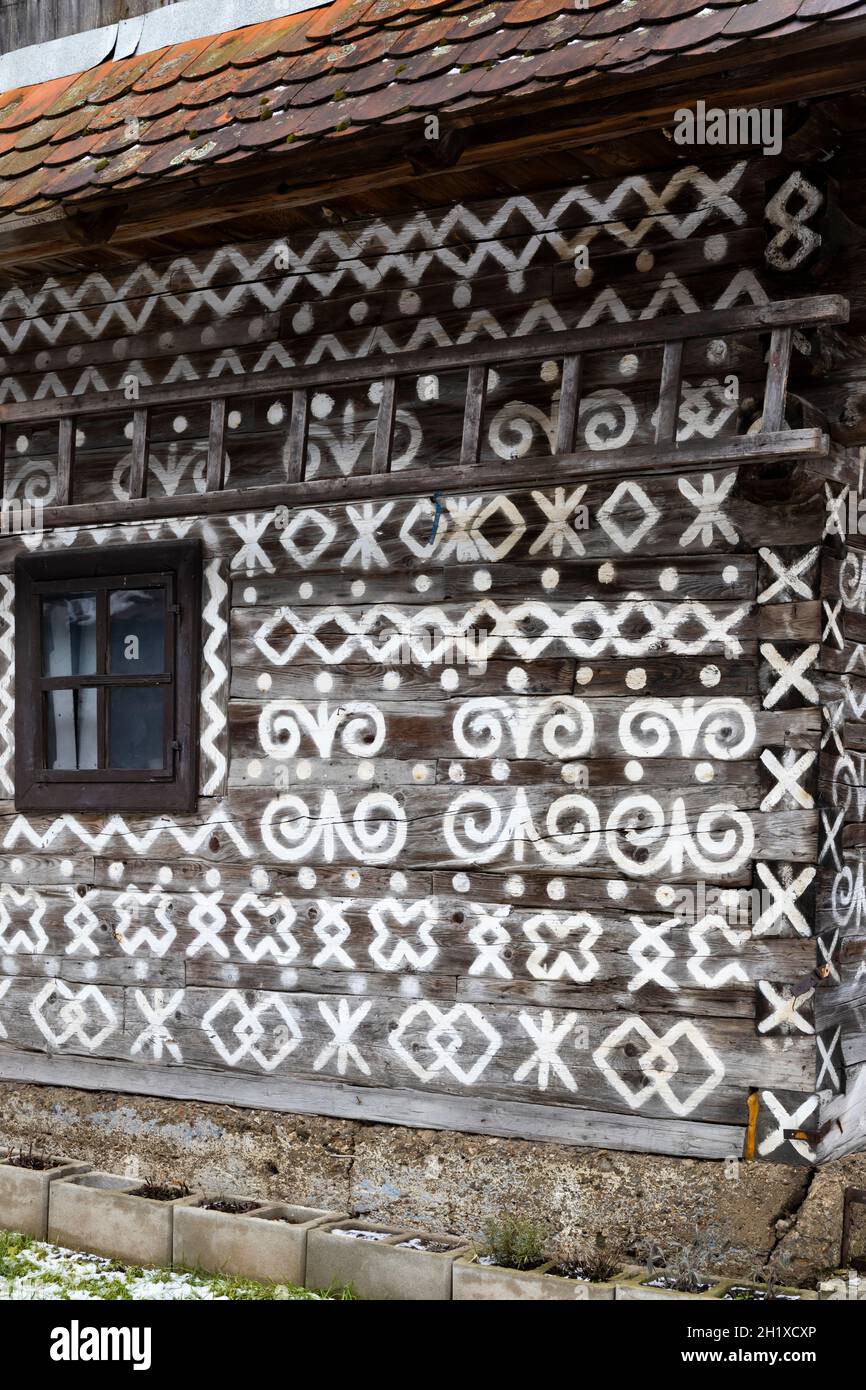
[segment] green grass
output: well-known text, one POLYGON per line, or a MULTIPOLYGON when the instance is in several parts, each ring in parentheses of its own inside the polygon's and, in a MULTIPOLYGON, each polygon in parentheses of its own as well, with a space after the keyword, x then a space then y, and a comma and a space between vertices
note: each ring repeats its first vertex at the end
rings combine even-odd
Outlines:
POLYGON ((351 1301, 355 1297, 350 1290, 331 1290, 316 1292, 285 1284, 276 1285, 235 1277, 210 1275, 200 1271, 182 1272, 166 1269, 146 1269, 126 1266, 116 1261, 89 1254, 65 1250, 18 1233, 0 1231, 0 1301, 35 1299, 54 1300, 121 1300, 262 1301, 285 1300, 308 1301, 351 1301))

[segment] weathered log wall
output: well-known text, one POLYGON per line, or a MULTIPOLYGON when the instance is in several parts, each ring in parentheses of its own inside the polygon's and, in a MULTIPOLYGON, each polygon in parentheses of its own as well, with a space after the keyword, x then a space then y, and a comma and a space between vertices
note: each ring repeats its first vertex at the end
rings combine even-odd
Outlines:
MULTIPOLYGON (((616 480, 437 495, 434 466, 457 446, 459 394, 448 381, 420 378, 397 408, 397 455, 408 476, 405 498, 206 518, 192 515, 204 481, 208 418, 169 412, 153 433, 151 496, 190 493, 189 518, 61 531, 0 541, 0 723, 3 806, 0 1009, 2 1075, 627 1148, 716 1156, 742 1151, 752 1093, 760 1092, 758 1156, 790 1159, 791 1096, 816 1106, 812 971, 821 722, 814 670, 824 622, 816 563, 824 520, 824 476, 804 468, 763 488, 737 466, 684 476, 629 477, 627 453, 616 480), (100 545, 197 535, 205 547, 199 813, 192 817, 24 817, 11 804, 12 559, 22 545, 100 545), (719 891, 747 890, 740 920, 725 916, 719 891)), ((4 400, 214 377, 297 363, 777 299, 786 245, 767 202, 778 181, 761 161, 731 161, 326 231, 4 293, 0 305, 4 400)), ((647 351, 594 363, 579 417, 579 446, 610 453, 651 438, 659 361, 647 351)), ((710 342, 686 366, 678 439, 708 439, 745 426, 763 366, 753 346, 710 342)), ((552 447, 561 382, 556 362, 494 381, 485 419, 483 457, 518 458, 552 447)), ((317 476, 352 477, 369 469, 376 396, 322 391, 312 402, 311 443, 317 476)), ((230 484, 280 480, 285 401, 228 410, 230 484)), ((79 502, 124 496, 130 434, 97 415, 78 440, 79 502)), ((7 495, 53 495, 50 431, 17 433, 7 467, 7 495)))

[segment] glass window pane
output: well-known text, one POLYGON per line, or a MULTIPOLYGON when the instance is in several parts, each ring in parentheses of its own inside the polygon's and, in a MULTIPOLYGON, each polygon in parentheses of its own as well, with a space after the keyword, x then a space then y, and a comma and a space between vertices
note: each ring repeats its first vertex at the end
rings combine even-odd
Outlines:
POLYGON ((110 633, 110 669, 113 674, 137 675, 158 673, 166 671, 165 650, 165 620, 166 590, 162 587, 132 590, 113 590, 109 595, 110 633))
POLYGON ((58 690, 47 693, 47 729, 46 766, 50 769, 95 769, 97 765, 97 691, 93 688, 83 688, 79 690, 58 690))
POLYGON ((44 596, 41 607, 42 673, 47 676, 87 675, 96 672, 96 596, 90 593, 44 596))
POLYGON ((166 698, 169 692, 167 687, 155 688, 122 687, 110 689, 109 766, 113 768, 158 770, 164 768, 164 722, 166 698))

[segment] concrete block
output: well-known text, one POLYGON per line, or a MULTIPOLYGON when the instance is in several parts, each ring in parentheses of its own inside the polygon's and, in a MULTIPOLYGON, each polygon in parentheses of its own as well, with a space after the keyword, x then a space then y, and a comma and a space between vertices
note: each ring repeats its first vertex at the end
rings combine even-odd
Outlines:
POLYGON ((170 1267, 172 1258, 173 1224, 174 1212, 178 1207, 200 1199, 193 1196, 164 1201, 131 1195, 143 1186, 142 1180, 96 1171, 53 1182, 49 1190, 48 1239, 62 1246, 104 1255, 131 1265, 151 1267, 170 1267))
POLYGON ((4 1230, 20 1232, 42 1240, 47 1235, 49 1187, 57 1179, 89 1171, 90 1165, 61 1157, 51 1157, 51 1167, 39 1170, 17 1166, 6 1158, 0 1161, 0 1225, 4 1230))
POLYGON ((451 1299, 452 1267, 456 1258, 467 1250, 458 1237, 409 1230, 400 1232, 388 1227, 349 1218, 310 1230, 307 1237, 307 1288, 351 1287, 360 1298, 369 1300, 444 1301, 451 1299), (363 1232, 361 1237, 346 1236, 339 1231, 363 1232))
MULTIPOLYGON (((282 1203, 257 1203, 255 1209, 245 1213, 225 1213, 204 1208, 200 1197, 196 1203, 179 1206, 174 1213, 173 1240, 173 1262, 176 1267, 221 1273, 263 1281, 304 1286, 308 1232, 324 1222, 344 1219, 339 1212, 293 1206, 282 1203)), ((233 1194, 231 1200, 250 1200, 233 1194)))

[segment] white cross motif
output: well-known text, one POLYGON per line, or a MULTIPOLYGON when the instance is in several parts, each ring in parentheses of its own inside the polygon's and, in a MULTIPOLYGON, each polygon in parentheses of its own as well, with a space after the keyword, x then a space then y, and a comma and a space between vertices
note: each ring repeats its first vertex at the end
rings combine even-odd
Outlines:
POLYGON ((736 961, 730 962, 718 970, 715 975, 709 975, 703 964, 712 954, 712 949, 706 939, 711 932, 717 932, 735 950, 740 951, 745 943, 750 940, 752 934, 750 929, 735 931, 723 915, 707 914, 690 927, 688 934, 694 952, 687 964, 687 970, 700 987, 713 989, 722 987, 734 981, 745 982, 748 978, 747 972, 736 961))
POLYGON ((18 891, 12 884, 3 884, 0 888, 0 954, 10 955, 21 954, 43 954, 49 939, 41 924, 47 906, 39 893, 29 887, 18 891), (29 910, 26 927, 20 926, 13 931, 13 918, 10 908, 29 910))
POLYGON ((793 1113, 789 1114, 775 1095, 769 1091, 760 1091, 760 1097, 762 1102, 776 1121, 777 1128, 771 1131, 758 1145, 758 1152, 761 1157, 767 1157, 788 1141, 797 1153, 809 1162, 813 1162, 815 1157, 814 1150, 807 1140, 800 1140, 786 1135, 784 1130, 801 1130, 806 1121, 818 1107, 820 1098, 817 1093, 809 1095, 793 1113))
POLYGON ((800 808, 809 809, 814 808, 814 799, 808 791, 800 785, 799 780, 815 762, 817 755, 814 751, 807 751, 797 759, 795 750, 786 748, 780 761, 771 749, 764 749, 761 754, 761 761, 773 777, 777 779, 775 784, 763 799, 760 805, 760 810, 765 813, 782 800, 785 795, 789 795, 800 808))
POLYGON ((171 917, 173 906, 172 896, 157 888, 144 892, 131 883, 126 891, 114 900, 113 906, 118 918, 114 934, 126 954, 133 955, 141 947, 158 957, 163 957, 176 939, 177 931, 171 917), (153 928, 154 919, 163 928, 160 933, 153 928))
POLYGON ((529 1013, 521 1012, 518 1017, 520 1023, 535 1045, 533 1053, 516 1069, 513 1080, 523 1082, 533 1071, 537 1071, 536 1086, 541 1090, 547 1090, 551 1071, 569 1091, 575 1091, 578 1087, 565 1063, 559 1055, 559 1051, 567 1036, 571 1031, 577 1018, 577 1013, 567 1013, 557 1026, 553 1010, 543 1010, 540 1025, 536 1025, 529 1013))
POLYGON ((823 959, 823 966, 819 959, 818 966, 819 971, 824 971, 822 978, 832 979, 836 983, 841 983, 841 978, 835 962, 836 953, 839 945, 840 933, 838 927, 829 941, 825 938, 830 934, 816 937, 816 942, 820 955, 823 959))
POLYGON ((387 566, 387 559, 376 538, 378 531, 393 509, 394 503, 386 503, 377 509, 373 503, 365 503, 359 506, 346 506, 346 519, 351 522, 357 534, 355 538, 342 558, 341 565, 348 566, 358 563, 366 570, 374 566, 383 567, 387 566))
POLYGON ((181 1050, 166 1022, 181 1005, 185 992, 180 988, 169 996, 168 991, 158 989, 153 991, 151 1000, 140 990, 134 990, 134 998, 139 1011, 146 1021, 146 1026, 136 1037, 130 1048, 130 1055, 136 1055, 147 1048, 151 1050, 154 1060, 161 1061, 164 1049, 175 1063, 183 1062, 181 1050))
POLYGON ((189 926, 197 930, 197 935, 190 944, 186 954, 191 958, 206 949, 212 950, 214 954, 224 959, 228 958, 229 950, 225 942, 220 939, 220 933, 226 922, 226 917, 219 904, 225 894, 220 890, 209 894, 193 891, 194 905, 190 911, 188 918, 189 926))
POLYGON ((843 635, 837 620, 842 610, 842 601, 838 600, 832 605, 826 600, 822 600, 823 613, 826 620, 822 632, 822 642, 827 643, 831 641, 834 646, 840 650, 844 647, 843 635))
POLYGON ((93 1051, 118 1029, 120 1022, 115 1011, 104 995, 95 985, 85 985, 76 991, 60 980, 51 980, 41 988, 29 1007, 30 1016, 51 1046, 58 1047, 74 1038, 88 1050, 93 1051), (43 1013, 51 1004, 61 1025, 56 1031, 43 1013))
POLYGON ((834 870, 839 871, 842 867, 842 861, 836 846, 838 837, 843 827, 845 811, 843 809, 838 812, 831 827, 829 820, 829 813, 822 809, 820 813, 821 819, 822 845, 818 857, 819 866, 829 852, 832 857, 834 870))
POLYGON ((805 554, 786 565, 774 551, 766 548, 759 548, 759 555, 776 577, 757 597, 757 602, 761 604, 770 602, 788 592, 794 597, 809 599, 813 597, 812 588, 801 576, 813 566, 820 552, 820 547, 815 546, 805 554))
POLYGON ((327 1003, 319 1001, 318 1010, 334 1036, 322 1048, 313 1062, 314 1071, 321 1071, 335 1055, 337 1060, 337 1070, 340 1075, 345 1074, 351 1061, 365 1075, 370 1075, 370 1068, 352 1037, 372 1007, 372 1001, 365 1001, 352 1011, 348 1001, 344 998, 339 1000, 336 1015, 327 1003))
POLYGON ((279 964, 287 965, 299 955, 300 947, 291 930, 297 914, 291 902, 287 898, 261 899, 256 893, 247 891, 231 908, 231 914, 240 927, 234 938, 234 943, 245 959, 255 964, 270 956, 279 964), (255 943, 251 940, 260 929, 263 933, 255 943), (251 923, 248 914, 253 914, 259 921, 251 923), (273 930, 262 930, 269 927, 273 930))
POLYGON ((679 541, 680 547, 686 547, 699 538, 702 546, 708 549, 714 542, 714 532, 718 530, 720 538, 733 545, 737 544, 739 538, 737 532, 724 513, 723 505, 737 478, 737 472, 729 472, 717 484, 711 474, 705 474, 702 479, 700 492, 684 478, 678 480, 679 490, 696 510, 697 514, 683 532, 679 541))
POLYGON ((820 746, 823 749, 832 741, 839 756, 845 756, 844 742, 845 702, 841 700, 834 703, 822 706, 822 714, 825 724, 821 737, 820 746))
POLYGON ((318 899, 317 904, 319 915, 313 927, 314 934, 322 944, 322 948, 313 959, 313 967, 320 968, 332 959, 337 967, 354 968, 355 961, 343 947, 345 942, 351 938, 351 928, 342 915, 354 906, 354 900, 340 900, 318 899))
POLYGON ((764 707, 770 709, 790 690, 801 694, 806 701, 813 704, 819 703, 818 691, 813 683, 803 674, 814 662, 820 651, 819 644, 814 644, 802 649, 790 663, 772 643, 762 643, 760 647, 761 655, 778 678, 763 700, 764 707))
POLYGON ((645 923, 640 916, 631 916, 630 921, 639 936, 628 947, 628 954, 639 969, 627 986, 630 992, 637 992, 651 981, 670 991, 678 991, 678 984, 665 973, 665 962, 675 958, 676 953, 667 941, 663 939, 672 928, 681 924, 676 918, 661 922, 655 926, 645 923))
POLYGON ((272 1072, 299 1045, 302 1035, 294 1014, 278 993, 257 994, 251 1007, 242 992, 231 989, 211 1006, 202 1018, 201 1029, 214 1048, 228 1065, 235 1066, 247 1056, 251 1057, 263 1071, 272 1072), (214 1026, 217 1020, 231 1010, 239 1015, 229 1030, 237 1042, 234 1046, 225 1042, 214 1026), (270 1037, 276 1045, 275 1050, 269 1053, 258 1045, 265 1037, 270 1037), (273 1027, 267 1029, 263 1021, 269 1014, 275 1014, 277 1021, 273 1027))
POLYGON ((245 517, 229 516, 228 520, 231 527, 242 540, 242 545, 232 558, 231 568, 245 570, 249 576, 259 569, 273 574, 274 566, 260 544, 261 538, 269 526, 272 519, 272 512, 257 516, 249 512, 245 517))
POLYGON ((487 912, 480 905, 472 904, 472 911, 478 914, 478 920, 468 932, 467 938, 477 949, 477 953, 469 968, 469 975, 482 975, 488 968, 502 979, 512 979, 512 973, 502 957, 502 950, 511 943, 511 935, 500 920, 510 912, 510 907, 496 909, 494 913, 487 912))
POLYGON ((529 553, 536 554, 548 547, 552 556, 559 558, 566 547, 576 555, 583 555, 585 548, 571 523, 572 515, 585 494, 587 485, 583 484, 576 488, 566 497, 566 488, 556 487, 552 500, 540 492, 532 492, 532 498, 546 519, 545 528, 530 546, 529 553))
POLYGON ((799 1032, 810 1035, 815 1031, 813 1025, 798 1012, 814 997, 815 992, 814 987, 800 994, 792 994, 785 986, 777 986, 768 981, 760 980, 758 984, 758 990, 771 1011, 757 1025, 757 1032, 762 1035, 773 1033, 790 1033, 799 1032))
POLYGON ((439 947, 432 934, 440 925, 436 899, 424 899, 404 904, 393 897, 376 902, 369 910, 369 919, 376 933, 368 948, 369 956, 381 970, 394 971, 404 966, 417 970, 427 970, 439 954, 439 947))
POLYGON ((502 1045, 501 1035, 474 1005, 456 1004, 445 1012, 429 1001, 422 1000, 410 1006, 401 1017, 396 1028, 388 1034, 389 1045, 414 1075, 426 1082, 436 1079, 443 1072, 447 1072, 462 1085, 469 1085, 478 1080, 502 1045), (430 1025, 422 1035, 423 1044, 434 1054, 428 1067, 418 1061, 413 1050, 404 1046, 403 1040, 415 1023, 427 1019, 430 1025), (457 1024, 467 1024, 487 1047, 466 1067, 460 1066, 458 1056, 466 1041, 457 1024))
POLYGON ((816 1038, 818 1053, 819 1068, 816 1083, 816 1091, 821 1091, 826 1076, 831 1088, 835 1091, 841 1089, 842 1079, 832 1059, 841 1038, 842 1029, 840 1024, 836 1029, 830 1040, 829 1044, 824 1041, 824 1036, 819 1033, 816 1038))
POLYGON ((771 901, 762 911, 752 929, 754 937, 767 934, 776 935, 780 932, 770 930, 778 925, 783 929, 786 921, 801 935, 811 936, 811 926, 796 905, 796 901, 811 883, 817 871, 814 867, 805 866, 795 878, 792 866, 782 865, 778 879, 766 863, 756 862, 756 872, 763 885, 771 893, 771 901))
POLYGON ((674 1114, 684 1116, 696 1109, 720 1083, 726 1072, 723 1063, 691 1020, 679 1020, 661 1037, 643 1019, 635 1015, 627 1018, 612 1031, 593 1054, 593 1060, 609 1083, 632 1109, 638 1109, 656 1094, 674 1114), (707 1065, 706 1078, 682 1099, 676 1094, 669 1082, 680 1072, 674 1049, 681 1039, 686 1039, 707 1065), (647 1043, 646 1052, 630 1061, 647 1077, 645 1085, 635 1091, 629 1084, 625 1076, 607 1061, 611 1054, 619 1050, 634 1037, 647 1043))
POLYGON ((555 981, 566 978, 578 983, 586 983, 599 972, 599 963, 591 948, 602 935, 602 929, 590 913, 584 912, 570 914, 563 917, 553 912, 539 912, 528 919, 523 925, 523 931, 527 939, 535 944, 527 959, 526 970, 532 978, 548 981, 555 981), (555 946, 572 937, 581 939, 574 941, 573 950, 555 950, 555 946))

